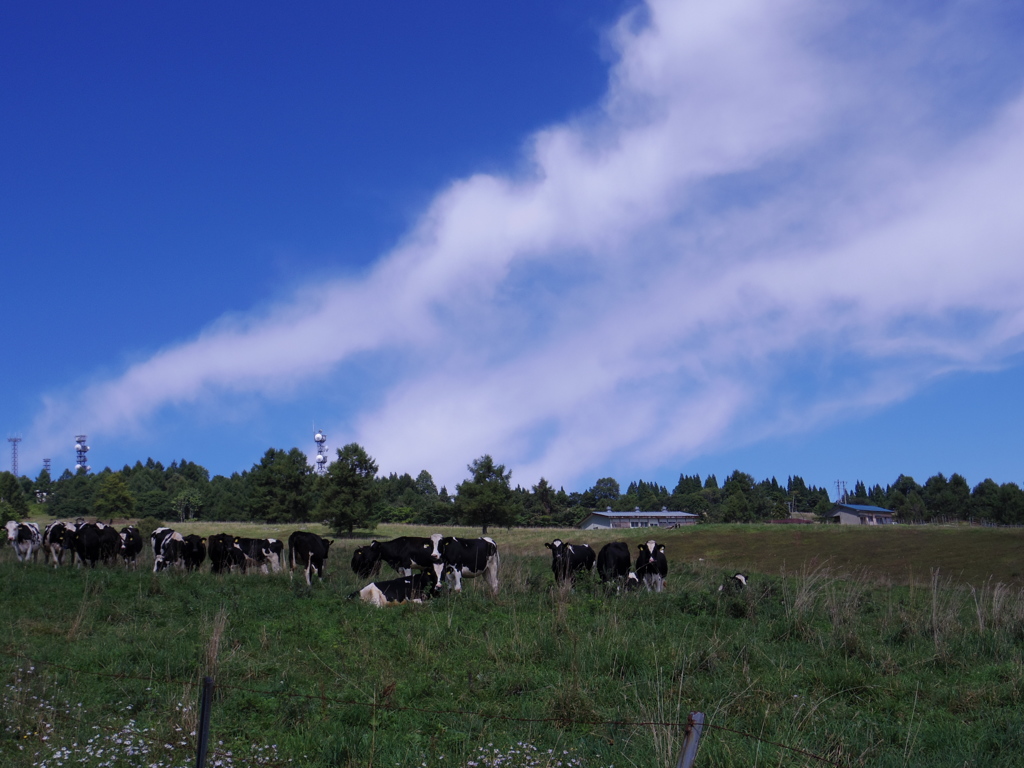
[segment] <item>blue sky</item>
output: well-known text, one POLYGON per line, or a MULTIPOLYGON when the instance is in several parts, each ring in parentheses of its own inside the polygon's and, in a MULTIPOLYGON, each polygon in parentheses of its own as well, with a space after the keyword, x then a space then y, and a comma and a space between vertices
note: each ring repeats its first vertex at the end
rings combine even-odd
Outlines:
POLYGON ((20 437, 20 472, 34 477, 49 456, 57 473, 74 464, 73 435, 88 433, 94 471, 152 457, 166 463, 184 457, 223 475, 249 468, 268 447, 313 449, 313 424, 327 432, 332 449, 357 440, 387 472, 429 472, 449 488, 466 477, 466 464, 486 452, 513 470, 513 482, 585 489, 602 476, 675 483, 680 473, 800 476, 815 484, 890 483, 902 472, 922 481, 937 472, 1021 483, 1024 347, 1024 8, 1001 2, 902 3, 610 2, 425 3, 397 0, 385 3, 6 4, 0 11, 0 215, 5 353, 0 371, 0 430, 20 437))

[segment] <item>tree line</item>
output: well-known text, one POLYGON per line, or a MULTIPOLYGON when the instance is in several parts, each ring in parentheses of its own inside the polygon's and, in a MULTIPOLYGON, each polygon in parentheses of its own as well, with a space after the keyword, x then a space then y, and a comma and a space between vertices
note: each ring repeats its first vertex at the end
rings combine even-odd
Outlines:
MULTIPOLYGON (((0 514, 4 519, 25 517, 32 500, 44 501, 48 512, 57 519, 150 517, 165 521, 207 520, 276 523, 327 522, 339 531, 374 527, 378 522, 481 526, 572 527, 594 510, 674 510, 695 513, 706 522, 754 522, 787 518, 796 513, 813 513, 823 518, 834 506, 827 491, 793 475, 781 484, 775 477, 759 481, 738 469, 719 483, 717 476, 681 475, 673 490, 654 482, 632 480, 624 491, 613 477, 600 478, 588 490, 567 492, 543 479, 529 488, 511 484, 512 472, 485 454, 467 466, 468 476, 450 492, 444 486, 438 488, 429 472, 379 475, 376 461, 356 442, 340 448, 324 476, 314 473, 301 449, 270 449, 247 471, 211 477, 204 467, 184 459, 165 466, 151 458, 116 471, 107 468, 98 473, 66 471, 54 480, 44 469, 35 480, 0 471, 0 514)), ((859 480, 845 502, 889 508, 900 522, 971 519, 994 524, 1024 524, 1024 492, 1014 483, 997 484, 989 478, 971 488, 963 476, 955 473, 947 479, 940 472, 921 485, 903 474, 891 485, 868 487, 859 480)))

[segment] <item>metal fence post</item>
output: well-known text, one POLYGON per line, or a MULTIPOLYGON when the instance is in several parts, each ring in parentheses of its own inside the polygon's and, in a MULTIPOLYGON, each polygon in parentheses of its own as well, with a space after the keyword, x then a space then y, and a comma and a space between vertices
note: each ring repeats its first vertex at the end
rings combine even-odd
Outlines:
POLYGON ((205 768, 209 737, 209 730, 210 712, 212 700, 213 681, 211 677, 207 676, 203 678, 203 685, 201 695, 200 717, 198 730, 197 747, 196 768, 205 768))
POLYGON ((700 712, 691 712, 688 719, 682 746, 676 768, 693 768, 704 723, 704 714, 700 712))

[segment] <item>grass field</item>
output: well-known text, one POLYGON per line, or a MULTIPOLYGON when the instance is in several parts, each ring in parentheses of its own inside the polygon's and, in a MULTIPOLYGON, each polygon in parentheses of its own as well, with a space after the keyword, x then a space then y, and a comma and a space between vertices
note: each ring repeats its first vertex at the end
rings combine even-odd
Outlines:
MULTIPOLYGON (((200 679, 209 674, 217 682, 211 723, 214 752, 209 765, 392 766, 673 766, 687 712, 703 711, 708 719, 697 766, 1011 766, 1024 765, 1024 596, 1021 571, 1024 531, 980 529, 700 526, 657 534, 668 547, 670 574, 666 593, 615 595, 586 580, 573 591, 553 587, 545 542, 555 537, 594 545, 620 538, 634 545, 651 532, 491 531, 502 552, 502 592, 492 599, 481 584, 468 582, 466 591, 427 603, 379 610, 344 598, 362 584, 347 568, 352 549, 370 535, 335 541, 325 582, 309 588, 287 577, 134 572, 18 565, 8 547, 0 557, 0 598, 5 618, 0 647, 3 698, 0 710, 0 766, 192 766, 200 679), (737 596, 722 596, 716 588, 733 568, 751 573, 751 588, 737 596)), ((260 534, 285 539, 292 529, 206 523, 180 526, 182 532, 260 534)), ((428 530, 384 525, 372 536, 417 535, 428 530)))

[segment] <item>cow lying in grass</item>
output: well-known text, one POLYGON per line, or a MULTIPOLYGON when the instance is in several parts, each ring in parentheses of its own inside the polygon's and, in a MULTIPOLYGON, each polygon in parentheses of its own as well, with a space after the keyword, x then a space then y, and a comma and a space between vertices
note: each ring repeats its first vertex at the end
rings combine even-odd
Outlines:
POLYGON ((402 577, 391 580, 372 582, 361 589, 351 593, 347 598, 352 599, 358 597, 369 604, 381 607, 409 602, 419 603, 439 594, 444 577, 448 575, 451 566, 446 566, 440 581, 435 570, 422 571, 410 576, 402 577))
POLYGON ((718 591, 727 594, 736 594, 744 590, 747 586, 748 580, 746 575, 742 573, 738 573, 723 580, 723 584, 719 586, 718 591))

